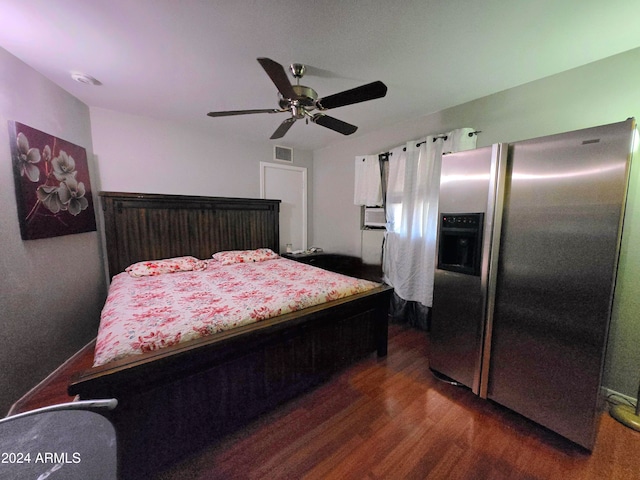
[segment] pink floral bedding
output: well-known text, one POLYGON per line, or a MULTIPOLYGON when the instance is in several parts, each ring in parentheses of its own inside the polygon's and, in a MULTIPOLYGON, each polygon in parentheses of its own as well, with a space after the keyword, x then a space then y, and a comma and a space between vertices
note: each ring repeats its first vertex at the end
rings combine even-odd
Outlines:
POLYGON ((235 263, 226 265, 219 261, 209 260, 206 269, 199 271, 186 271, 149 276, 134 277, 125 272, 114 277, 102 312, 95 353, 94 367, 132 355, 158 349, 236 327, 369 290, 379 284, 338 274, 277 256, 275 259, 251 263, 235 263))

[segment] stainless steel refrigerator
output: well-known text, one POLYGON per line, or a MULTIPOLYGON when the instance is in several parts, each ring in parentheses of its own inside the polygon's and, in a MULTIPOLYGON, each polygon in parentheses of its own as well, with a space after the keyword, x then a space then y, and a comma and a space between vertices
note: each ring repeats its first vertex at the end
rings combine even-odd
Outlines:
POLYGON ((430 338, 430 369, 468 387, 481 397, 490 399, 554 431, 589 450, 593 448, 597 425, 598 398, 612 303, 635 126, 634 119, 625 122, 443 156, 440 186, 438 244, 430 338))

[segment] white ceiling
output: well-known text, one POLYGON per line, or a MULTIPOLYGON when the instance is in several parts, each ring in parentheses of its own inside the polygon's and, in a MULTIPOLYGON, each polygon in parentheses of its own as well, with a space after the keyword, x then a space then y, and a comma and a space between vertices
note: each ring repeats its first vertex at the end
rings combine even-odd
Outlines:
MULTIPOLYGON (((330 115, 360 127, 355 135, 437 111, 610 56, 640 46, 638 0, 385 0, 180 0, 0 0, 0 46, 17 57, 90 106, 180 122, 219 135, 236 135, 248 140, 266 141, 287 113, 208 118, 208 111, 277 108, 277 90, 255 58, 268 57, 285 66, 296 61, 312 67, 301 83, 315 89, 321 97, 380 79, 389 87, 385 98, 329 111, 330 115), (97 87, 76 83, 69 76, 72 71, 85 72, 103 83, 97 87)), ((313 150, 343 140, 344 136, 319 126, 298 121, 284 138, 273 143, 313 150)))

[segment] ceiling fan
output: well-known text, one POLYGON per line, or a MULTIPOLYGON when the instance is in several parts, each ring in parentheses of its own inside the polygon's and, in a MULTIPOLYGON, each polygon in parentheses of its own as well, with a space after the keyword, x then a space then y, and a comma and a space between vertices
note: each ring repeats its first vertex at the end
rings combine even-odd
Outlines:
POLYGON ((350 135, 356 131, 358 127, 324 114, 322 111, 384 97, 387 91, 386 85, 382 81, 377 81, 319 99, 316 91, 299 83, 305 72, 305 65, 295 63, 290 65, 290 69, 293 76, 297 81, 295 85, 291 84, 282 65, 268 58, 257 58, 258 61, 279 91, 279 109, 262 109, 209 112, 207 116, 216 117, 263 113, 275 113, 290 112, 291 116, 282 122, 270 138, 275 139, 282 138, 296 121, 304 119, 335 131, 344 135, 350 135), (311 113, 315 110, 320 110, 316 113, 311 113))

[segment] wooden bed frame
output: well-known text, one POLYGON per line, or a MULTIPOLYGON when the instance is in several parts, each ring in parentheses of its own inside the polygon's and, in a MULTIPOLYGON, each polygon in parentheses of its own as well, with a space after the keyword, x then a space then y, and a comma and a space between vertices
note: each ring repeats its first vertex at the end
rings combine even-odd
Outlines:
MULTIPOLYGON (((392 291, 387 285, 370 291, 167 348, 93 368, 80 374, 69 387, 69 393, 83 399, 116 398, 119 406, 107 415, 117 430, 120 478, 141 478, 230 432, 262 413, 320 383, 339 370, 374 352, 381 356, 387 355, 388 308, 392 291)), ((278 200, 243 199, 102 192, 109 271, 111 277, 136 261, 187 255, 208 259, 215 251, 267 247, 279 251, 278 200)))

